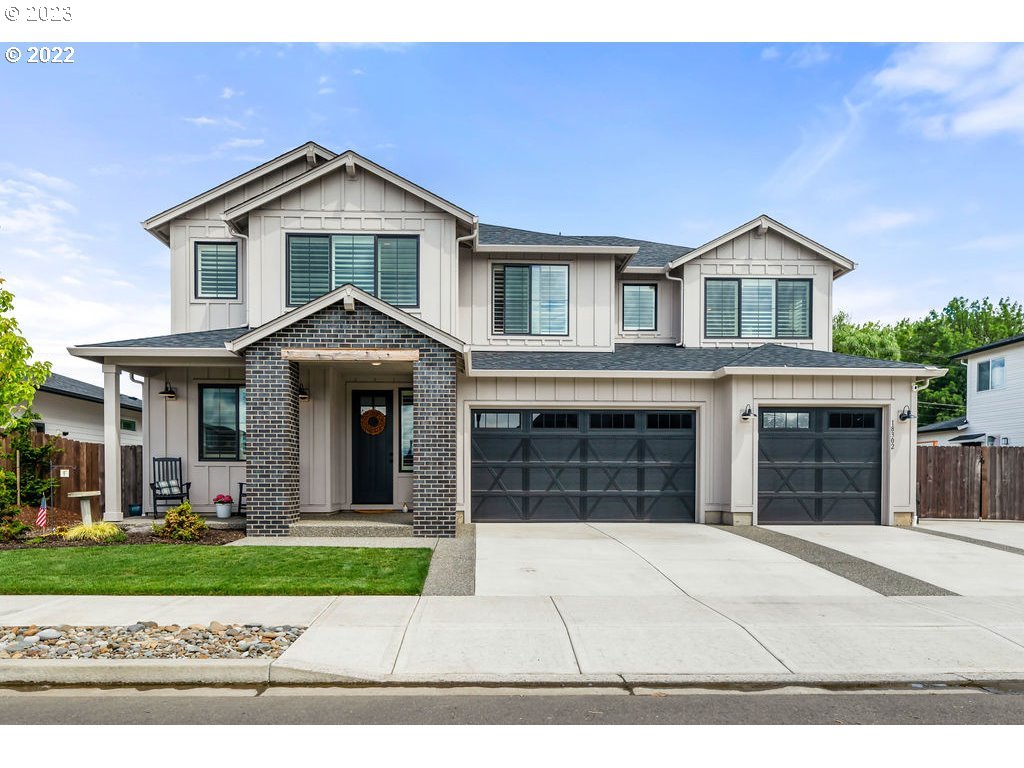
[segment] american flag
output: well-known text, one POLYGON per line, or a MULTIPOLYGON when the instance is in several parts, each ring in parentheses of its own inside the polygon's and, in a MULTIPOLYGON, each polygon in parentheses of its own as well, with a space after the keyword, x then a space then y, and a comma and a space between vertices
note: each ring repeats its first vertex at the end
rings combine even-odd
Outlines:
POLYGON ((41 500, 40 508, 36 520, 36 527, 41 529, 46 527, 47 519, 47 509, 45 496, 41 500))

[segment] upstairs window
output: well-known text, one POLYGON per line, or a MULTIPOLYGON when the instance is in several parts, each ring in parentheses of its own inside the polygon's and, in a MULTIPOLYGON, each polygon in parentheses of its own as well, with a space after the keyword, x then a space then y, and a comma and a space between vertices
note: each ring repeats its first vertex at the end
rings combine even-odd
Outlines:
POLYGON ((288 305, 297 307, 345 284, 351 284, 395 306, 402 307, 418 307, 418 237, 412 236, 351 235, 289 235, 287 239, 288 305))
POLYGON ((195 244, 195 295, 197 299, 234 300, 238 299, 238 243, 221 243, 199 242, 195 244))
POLYGON ((727 279, 707 279, 705 285, 705 338, 809 338, 811 334, 811 280, 761 278, 727 279))
POLYGON ((568 265, 532 265, 506 264, 493 266, 493 333, 507 335, 568 335, 568 265))
POLYGON ((622 326, 624 331, 656 331, 657 302, 657 286, 653 284, 623 284, 622 289, 622 326))
POLYGON ((977 363, 977 391, 987 391, 1002 388, 1005 384, 1005 358, 997 358, 987 361, 977 363))

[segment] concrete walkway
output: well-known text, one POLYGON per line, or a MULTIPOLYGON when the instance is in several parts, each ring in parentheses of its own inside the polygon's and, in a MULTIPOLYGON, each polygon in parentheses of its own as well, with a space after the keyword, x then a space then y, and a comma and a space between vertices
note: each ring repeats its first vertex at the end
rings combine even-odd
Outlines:
POLYGON ((919 521, 918 527, 924 530, 954 535, 1015 548, 1024 551, 1024 522, 1016 521, 947 520, 939 520, 932 519, 919 521))

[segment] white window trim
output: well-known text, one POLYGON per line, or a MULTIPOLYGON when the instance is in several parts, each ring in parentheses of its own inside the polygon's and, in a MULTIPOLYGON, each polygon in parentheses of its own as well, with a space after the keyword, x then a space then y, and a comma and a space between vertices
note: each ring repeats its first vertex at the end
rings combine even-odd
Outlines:
POLYGON ((517 259, 505 258, 487 260, 488 307, 487 328, 488 340, 513 340, 519 342, 533 342, 532 347, 545 340, 557 342, 575 342, 575 310, 576 304, 574 270, 575 263, 567 260, 550 261, 539 259, 521 258, 517 259), (567 334, 499 334, 494 332, 494 267, 499 265, 556 266, 566 266, 568 270, 567 334))
POLYGON ((189 290, 190 304, 199 305, 217 304, 228 305, 241 305, 245 303, 244 294, 245 283, 244 262, 244 246, 242 242, 234 238, 211 237, 190 237, 188 241, 190 252, 189 290), (236 298, 231 299, 209 298, 198 297, 199 287, 197 282, 199 270, 197 244, 234 244, 236 248, 237 269, 236 274, 236 298))

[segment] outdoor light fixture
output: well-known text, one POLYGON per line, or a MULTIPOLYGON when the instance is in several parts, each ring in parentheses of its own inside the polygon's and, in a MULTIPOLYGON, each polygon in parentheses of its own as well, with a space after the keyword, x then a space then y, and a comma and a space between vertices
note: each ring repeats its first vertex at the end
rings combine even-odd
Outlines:
POLYGON ((371 365, 376 367, 382 365, 382 362, 380 361, 374 361, 370 363, 372 364, 371 365))
POLYGON ((744 422, 748 422, 755 418, 756 414, 753 412, 750 404, 747 404, 742 412, 741 411, 740 417, 744 422))
POLYGON ((909 405, 907 405, 899 412, 898 417, 901 422, 910 420, 916 417, 912 413, 909 405))
POLYGON ((310 395, 308 391, 304 385, 300 384, 298 392, 298 400, 301 402, 308 402, 310 399, 310 395))
POLYGON ((165 380, 165 385, 164 389, 159 392, 158 396, 163 398, 167 400, 172 400, 176 399, 176 393, 175 389, 170 386, 169 382, 165 380))

